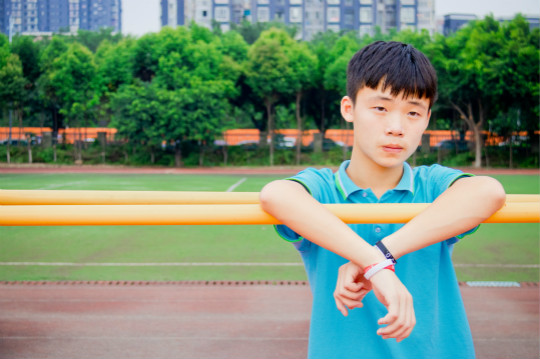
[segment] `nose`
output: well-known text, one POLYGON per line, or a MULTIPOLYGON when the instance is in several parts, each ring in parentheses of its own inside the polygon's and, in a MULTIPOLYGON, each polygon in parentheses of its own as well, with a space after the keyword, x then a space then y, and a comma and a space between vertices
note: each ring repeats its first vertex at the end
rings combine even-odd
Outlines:
POLYGON ((386 125, 387 126, 385 132, 387 135, 394 136, 403 136, 404 132, 401 118, 397 115, 393 115, 395 116, 389 116, 388 121, 386 125))

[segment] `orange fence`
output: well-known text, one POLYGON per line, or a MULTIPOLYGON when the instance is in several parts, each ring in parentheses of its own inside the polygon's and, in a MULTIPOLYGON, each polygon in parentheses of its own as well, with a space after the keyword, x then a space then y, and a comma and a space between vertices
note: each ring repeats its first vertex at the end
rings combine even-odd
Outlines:
MULTIPOLYGON (((93 127, 77 128, 59 129, 57 137, 55 142, 72 144, 77 141, 88 142, 93 142, 98 139, 98 133, 104 133, 108 142, 114 141, 117 131, 115 128, 93 127)), ((30 138, 33 144, 40 144, 46 136, 52 136, 52 129, 47 127, 13 127, 11 131, 11 137, 12 141, 26 141, 30 138)), ((223 139, 227 145, 240 145, 252 143, 258 143, 260 138, 260 131, 257 129, 232 129, 223 132, 223 139)), ((456 140, 460 139, 460 135, 458 131, 443 130, 427 130, 424 135, 429 136, 429 143, 430 147, 435 147, 441 142, 447 140, 456 140)), ((353 142, 353 130, 341 129, 328 129, 325 134, 325 138, 329 139, 340 145, 352 146, 353 142)), ((298 132, 296 129, 281 129, 276 131, 276 135, 281 135, 284 140, 292 146, 296 143, 298 132)), ((504 140, 504 138, 496 134, 484 131, 483 136, 485 140, 485 145, 494 146, 501 144, 504 140)), ((306 130, 302 132, 302 145, 307 146, 313 142, 314 136, 320 131, 316 130, 306 130)), ((9 137, 9 127, 0 127, 0 144, 6 143, 9 137)), ((472 132, 468 131, 463 138, 467 141, 473 142, 473 136, 472 132)), ((519 139, 524 139, 528 134, 524 131, 513 134, 519 139)), ((539 134, 538 130, 535 134, 539 134)))
MULTIPOLYGON (((72 144, 77 141, 88 142, 93 142, 97 139, 100 132, 105 133, 107 141, 114 141, 115 135, 118 131, 114 128, 94 127, 85 127, 81 128, 75 128, 59 129, 55 143, 67 143, 72 144)), ((53 132, 51 128, 45 127, 12 127, 11 132, 11 137, 12 141, 28 141, 30 138, 33 144, 41 144, 47 136, 52 136, 53 132)), ((8 142, 9 136, 9 127, 0 127, 0 144, 8 142)))
MULTIPOLYGON (((248 143, 259 143, 260 133, 258 129, 232 129, 224 132, 224 140, 229 145, 240 145, 248 143)), ((423 134, 429 137, 429 143, 430 147, 435 147, 443 141, 450 140, 459 140, 461 137, 459 131, 443 130, 428 130, 423 134)), ((340 145, 352 146, 353 142, 353 130, 341 129, 328 129, 325 134, 325 138, 329 139, 340 145)), ((483 136, 485 140, 485 145, 492 146, 502 143, 504 139, 496 134, 487 131, 483 131, 483 136)), ((295 129, 282 129, 276 130, 276 134, 281 135, 289 140, 294 144, 299 132, 295 129)), ((302 145, 306 146, 313 142, 314 136, 319 130, 306 130, 302 132, 302 145)), ((471 131, 467 131, 464 136, 464 140, 471 142, 475 141, 471 131)), ((514 134, 514 136, 527 137, 527 132, 524 131, 514 134)))

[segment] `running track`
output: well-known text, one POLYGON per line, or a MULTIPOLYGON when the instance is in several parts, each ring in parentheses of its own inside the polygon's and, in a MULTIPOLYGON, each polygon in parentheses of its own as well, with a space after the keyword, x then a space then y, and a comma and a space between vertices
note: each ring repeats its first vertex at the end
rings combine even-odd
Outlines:
MULTIPOLYGON (((170 358, 227 359, 305 358, 306 354, 311 295, 306 283, 277 283, 198 282, 148 283, 126 282, 68 282, 58 283, 38 282, 18 283, 2 282, 0 286, 0 358, 72 358, 170 358)), ((460 285, 468 313, 478 358, 502 359, 509 358, 530 359, 539 357, 539 298, 538 283, 533 283, 517 288, 476 288, 460 285)))

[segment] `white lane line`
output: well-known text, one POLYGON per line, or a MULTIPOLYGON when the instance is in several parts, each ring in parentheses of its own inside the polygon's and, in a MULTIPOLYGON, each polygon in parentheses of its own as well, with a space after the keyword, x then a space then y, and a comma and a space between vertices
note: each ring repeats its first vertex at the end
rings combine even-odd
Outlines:
MULTIPOLYGON (((299 262, 165 262, 161 263, 157 262, 145 263, 140 263, 94 262, 84 262, 80 263, 72 262, 0 262, 0 266, 90 266, 103 267, 107 266, 118 267, 149 267, 153 266, 162 267, 177 267, 200 266, 268 266, 275 267, 298 266, 303 266, 303 264, 299 262)), ((540 268, 540 264, 455 264, 455 267, 486 268, 540 268)))
POLYGON ((509 281, 469 281, 465 283, 470 287, 521 287, 520 283, 519 282, 509 281))
POLYGON ((453 265, 456 267, 462 267, 483 268, 540 268, 540 264, 482 264, 466 263, 459 264, 461 263, 457 263, 453 265))
POLYGON ((67 266, 67 267, 71 266, 75 267, 84 266, 107 267, 105 266, 120 267, 150 267, 154 266, 161 267, 177 267, 200 266, 264 266, 279 267, 302 266, 304 265, 302 263, 288 262, 270 262, 266 263, 242 262, 198 262, 166 263, 85 263, 63 262, 0 262, 0 266, 67 266))
POLYGON ((209 337, 179 336, 112 336, 68 336, 70 335, 63 336, 57 335, 59 336, 2 336, 2 340, 66 340, 70 341, 79 340, 89 340, 105 341, 109 340, 116 341, 130 341, 134 340, 138 341, 145 340, 157 341, 172 340, 206 341, 208 340, 217 341, 292 341, 307 342, 307 338, 275 337, 277 336, 269 337, 250 337, 246 336, 242 337, 214 336, 209 337))
POLYGON ((88 183, 87 182, 86 180, 83 181, 78 181, 65 183, 57 184, 53 184, 47 185, 43 187, 39 188, 36 189, 38 190, 50 190, 68 186, 77 185, 88 183))
POLYGON ((234 184, 227 189, 226 192, 230 192, 234 191, 237 187, 246 181, 247 179, 248 178, 244 177, 234 184))

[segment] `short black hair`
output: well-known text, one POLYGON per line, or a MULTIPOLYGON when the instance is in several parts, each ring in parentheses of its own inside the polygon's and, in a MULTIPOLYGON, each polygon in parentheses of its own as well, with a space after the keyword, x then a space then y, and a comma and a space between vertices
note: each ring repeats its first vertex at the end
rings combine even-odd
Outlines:
POLYGON ((431 108, 437 97, 437 78, 435 69, 425 55, 410 45, 399 42, 391 42, 377 41, 359 50, 350 60, 347 69, 347 95, 355 102, 358 91, 364 87, 376 89, 381 85, 384 92, 390 86, 392 95, 396 96, 403 92, 404 97, 428 98, 431 108))

